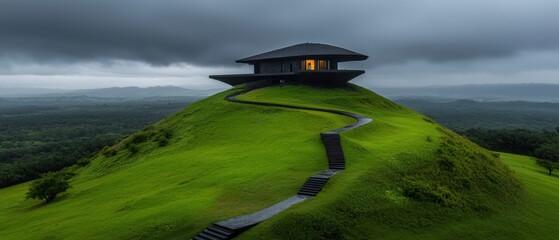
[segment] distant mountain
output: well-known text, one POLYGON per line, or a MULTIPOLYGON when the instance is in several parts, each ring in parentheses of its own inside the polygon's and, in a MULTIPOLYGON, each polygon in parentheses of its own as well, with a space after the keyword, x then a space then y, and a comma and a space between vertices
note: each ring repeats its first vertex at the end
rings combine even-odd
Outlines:
POLYGON ((104 98, 122 98, 137 99, 153 97, 164 97, 187 96, 208 96, 223 90, 224 89, 197 90, 189 89, 173 86, 159 86, 155 87, 149 87, 145 88, 135 87, 118 87, 95 89, 71 90, 50 89, 28 88, 20 88, 16 89, 10 88, 0 88, 0 97, 69 97, 82 96, 104 98))
POLYGON ((83 96, 100 97, 123 98, 142 98, 151 97, 174 96, 208 96, 218 92, 223 89, 198 90, 188 89, 179 87, 171 86, 158 86, 156 87, 149 87, 145 88, 133 87, 115 87, 111 88, 95 89, 77 90, 61 94, 57 94, 55 95, 74 96, 83 96))
POLYGON ((374 91, 380 94, 393 99, 409 98, 411 97, 415 98, 419 97, 424 98, 436 98, 467 99, 471 99, 483 101, 515 101, 519 100, 526 101, 538 101, 559 102, 559 84, 488 84, 484 85, 471 85, 449 86, 416 87, 402 88, 370 88, 374 91))
POLYGON ((58 94, 68 92, 71 90, 56 89, 40 88, 1 88, 0 86, 0 97, 29 97, 46 94, 58 94))

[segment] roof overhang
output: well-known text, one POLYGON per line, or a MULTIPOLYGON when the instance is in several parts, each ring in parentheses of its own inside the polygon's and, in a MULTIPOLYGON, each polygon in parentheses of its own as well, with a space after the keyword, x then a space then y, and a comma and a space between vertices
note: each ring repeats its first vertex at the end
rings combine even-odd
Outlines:
POLYGON ((315 71, 304 71, 284 73, 268 74, 245 74, 223 75, 209 75, 210 78, 223 82, 232 86, 265 80, 277 81, 281 80, 304 83, 314 85, 343 85, 354 78, 366 72, 362 70, 317 70, 315 71))
POLYGON ((292 59, 304 59, 309 58, 334 60, 339 62, 350 61, 359 61, 366 60, 368 56, 346 49, 326 44, 312 43, 303 43, 259 54, 241 59, 235 61, 238 63, 245 63, 252 64, 260 62, 265 62, 292 59))

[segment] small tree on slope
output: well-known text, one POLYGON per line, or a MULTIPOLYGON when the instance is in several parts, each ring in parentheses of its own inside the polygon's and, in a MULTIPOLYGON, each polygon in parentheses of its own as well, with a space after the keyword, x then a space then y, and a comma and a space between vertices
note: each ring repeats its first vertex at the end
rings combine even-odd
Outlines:
POLYGON ((64 192, 71 187, 69 183, 69 179, 72 176, 67 173, 63 172, 48 172, 50 173, 43 174, 41 178, 33 182, 30 186, 29 191, 27 194, 27 199, 45 199, 47 203, 51 201, 60 193, 64 192))
POLYGON ((559 143, 554 143, 556 144, 545 144, 541 147, 535 151, 534 155, 538 158, 536 163, 540 166, 544 167, 548 170, 548 174, 551 175, 553 170, 559 168, 559 143))

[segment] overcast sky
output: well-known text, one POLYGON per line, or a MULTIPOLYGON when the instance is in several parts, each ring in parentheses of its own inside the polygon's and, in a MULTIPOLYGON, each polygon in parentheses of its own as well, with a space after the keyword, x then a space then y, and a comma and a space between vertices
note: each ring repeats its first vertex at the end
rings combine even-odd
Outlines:
POLYGON ((365 69, 366 73, 352 82, 368 86, 401 86, 497 83, 559 83, 559 0, 477 0, 459 1, 437 0, 344 1, 320 0, 315 1, 209 0, 0 0, 0 87, 93 88, 115 86, 139 86, 174 85, 192 88, 214 88, 227 86, 206 77, 211 74, 239 73, 252 71, 248 66, 237 64, 233 60, 303 42, 319 42, 343 47, 369 56, 368 61, 341 65, 346 68, 365 69))

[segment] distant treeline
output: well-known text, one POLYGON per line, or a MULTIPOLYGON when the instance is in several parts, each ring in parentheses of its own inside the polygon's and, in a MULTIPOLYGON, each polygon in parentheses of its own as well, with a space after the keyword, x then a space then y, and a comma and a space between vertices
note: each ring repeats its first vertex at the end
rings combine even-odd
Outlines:
POLYGON ((482 102, 467 100, 431 99, 407 98, 409 99, 399 99, 397 102, 415 110, 428 116, 445 126, 453 130, 464 131, 471 128, 498 129, 504 128, 511 129, 527 129, 535 131, 547 130, 552 132, 557 127, 559 116, 559 103, 531 102, 482 102))
POLYGON ((39 178, 40 174, 51 171, 56 171, 92 157, 100 151, 103 147, 112 145, 119 139, 167 116, 183 108, 191 102, 193 98, 175 99, 167 100, 151 100, 123 102, 111 102, 107 100, 103 102, 78 102, 79 105, 70 106, 67 102, 57 104, 57 100, 51 100, 52 104, 45 104, 42 98, 37 100, 42 102, 34 104, 33 99, 25 99, 26 104, 22 106, 20 102, 16 102, 12 99, 10 104, 0 104, 0 188, 39 178))
POLYGON ((460 133, 479 145, 485 148, 495 151, 505 152, 526 155, 541 158, 549 158, 549 153, 559 151, 559 127, 557 127, 555 131, 541 131, 541 132, 522 129, 501 129, 497 130, 493 129, 484 129, 476 128, 460 132, 460 133))

